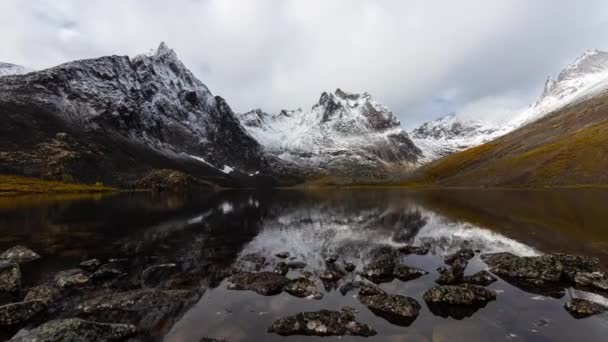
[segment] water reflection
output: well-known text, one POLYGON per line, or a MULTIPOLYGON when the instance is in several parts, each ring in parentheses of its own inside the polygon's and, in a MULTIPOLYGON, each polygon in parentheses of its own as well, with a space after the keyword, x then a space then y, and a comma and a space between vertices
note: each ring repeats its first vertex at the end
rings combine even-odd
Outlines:
MULTIPOLYGON (((151 264, 177 263, 181 272, 165 283, 178 288, 197 289, 200 297, 196 304, 150 338, 171 341, 193 341, 205 336, 225 338, 232 341, 281 340, 265 332, 275 318, 309 310, 336 309, 346 305, 359 309, 358 320, 373 325, 379 333, 377 340, 412 338, 420 340, 495 339, 515 338, 524 339, 570 340, 576 338, 598 341, 608 328, 605 317, 573 320, 562 307, 565 300, 576 297, 605 301, 603 297, 572 289, 559 288, 548 292, 500 281, 487 287, 499 293, 498 300, 474 309, 425 307, 422 295, 438 277, 437 268, 443 265, 443 256, 465 246, 483 253, 508 251, 518 255, 533 255, 558 251, 599 257, 605 267, 608 263, 608 234, 602 225, 608 218, 608 212, 601 208, 608 194, 597 190, 554 192, 494 192, 374 190, 342 190, 338 191, 278 191, 270 193, 231 191, 193 196, 134 194, 88 199, 19 201, 18 205, 0 204, 0 224, 4 230, 0 242, 0 250, 16 244, 26 244, 44 257, 23 269, 25 287, 33 285, 53 272, 74 267, 81 261, 92 258, 126 258, 130 268, 140 270, 151 264), (399 247, 406 245, 430 246, 429 255, 400 255, 400 262, 430 272, 418 279, 405 282, 394 280, 381 285, 386 292, 414 297, 424 306, 419 316, 407 330, 376 316, 352 297, 353 293, 337 291, 341 284, 326 284, 323 301, 294 298, 286 293, 266 298, 255 293, 226 290, 226 279, 234 262, 245 254, 256 253, 266 257, 265 270, 272 270, 280 260, 272 256, 287 251, 295 260, 307 262, 305 270, 318 273, 326 269, 325 256, 336 252, 340 261, 353 263, 359 271, 372 260, 379 246, 399 247), (548 323, 537 324, 540 316, 548 323), (450 318, 463 319, 456 325, 450 318)), ((487 267, 477 256, 469 262, 466 275, 472 274, 487 267)), ((350 273, 342 282, 354 281, 356 276, 350 273)), ((296 277, 302 271, 291 270, 287 277, 296 277)), ((291 336, 290 340, 311 339, 291 336)))

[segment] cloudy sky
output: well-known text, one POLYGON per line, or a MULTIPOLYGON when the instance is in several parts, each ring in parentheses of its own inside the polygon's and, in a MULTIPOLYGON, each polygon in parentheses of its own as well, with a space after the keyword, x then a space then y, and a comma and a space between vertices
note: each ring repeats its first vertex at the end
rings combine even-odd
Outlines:
POLYGON ((314 104, 323 90, 333 90, 338 87, 351 92, 367 91, 398 114, 405 128, 451 112, 461 112, 489 120, 530 102, 538 95, 547 76, 554 75, 587 49, 608 49, 608 1, 536 0, 383 1, 349 0, 230 0, 136 1, 132 0, 98 1, 59 0, 37 1, 1 0, 0 5, 0 60, 39 69, 72 60, 112 54, 133 56, 148 51, 163 41, 176 51, 184 63, 216 94, 225 97, 237 112, 259 107, 272 112, 285 108, 308 108, 314 104))

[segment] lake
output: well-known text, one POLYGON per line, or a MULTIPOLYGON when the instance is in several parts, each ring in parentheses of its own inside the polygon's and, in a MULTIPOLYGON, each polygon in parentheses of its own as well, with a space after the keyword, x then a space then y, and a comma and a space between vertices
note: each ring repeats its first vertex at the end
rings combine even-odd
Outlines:
MULTIPOLYGON (((497 299, 462 316, 446 315, 431 311, 422 298, 425 291, 434 286, 445 256, 464 247, 477 251, 465 270, 468 275, 487 268, 479 255, 495 252, 510 252, 524 257, 556 252, 596 257, 605 271, 608 265, 608 189, 518 190, 322 189, 314 190, 227 191, 195 195, 140 193, 88 196, 30 196, 0 199, 0 252, 16 245, 24 245, 40 254, 41 258, 21 266, 23 289, 48 281, 59 271, 76 268, 83 261, 96 258, 104 262, 111 259, 123 261, 129 281, 99 285, 96 294, 137 288, 141 271, 150 265, 175 264, 178 270, 161 286, 193 290, 194 298, 177 311, 163 317, 148 330, 140 333, 140 340, 198 341, 206 337, 238 341, 321 340, 319 337, 297 336, 284 337, 266 332, 276 319, 306 311, 337 310, 346 306, 354 308, 357 321, 371 325, 378 334, 369 338, 344 336, 339 340, 402 341, 462 341, 485 340, 530 341, 605 341, 608 330, 608 314, 575 320, 563 307, 570 298, 584 298, 608 305, 608 300, 601 295, 568 287, 545 292, 516 286, 501 279, 485 287, 497 292, 497 299), (287 277, 294 278, 304 270, 317 273, 326 268, 324 256, 336 252, 339 262, 352 262, 357 269, 340 280, 344 283, 370 262, 374 249, 383 246, 399 247, 404 245, 429 246, 430 252, 425 255, 401 255, 402 263, 425 270, 428 274, 410 281, 392 280, 379 285, 386 292, 412 297, 421 304, 420 314, 407 326, 394 324, 376 315, 354 297, 358 291, 340 292, 340 283, 321 285, 322 299, 297 298, 284 292, 273 296, 263 296, 251 291, 227 290, 229 270, 240 257, 255 254, 267 258, 262 270, 271 270, 280 260, 274 254, 287 251, 294 260, 306 262, 305 269, 290 269, 287 277)), ((68 294, 73 302, 87 298, 87 289, 68 294)), ((0 304, 18 300, 18 296, 0 296, 0 304)), ((49 313, 53 318, 68 316, 68 309, 49 313)), ((0 332, 0 339, 10 338, 16 330, 0 332)))

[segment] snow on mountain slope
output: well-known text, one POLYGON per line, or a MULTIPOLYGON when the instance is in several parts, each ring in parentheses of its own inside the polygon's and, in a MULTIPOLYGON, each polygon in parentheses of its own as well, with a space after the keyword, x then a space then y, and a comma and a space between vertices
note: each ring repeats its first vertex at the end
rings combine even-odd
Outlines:
POLYGON ((9 63, 0 62, 0 76, 19 75, 28 72, 28 71, 29 70, 22 66, 9 63))
MULTIPOLYGON (((120 168, 130 175, 134 173, 134 164, 154 161, 154 167, 162 167, 169 164, 158 161, 162 159, 188 166, 188 172, 195 164, 197 172, 214 166, 213 176, 222 177, 227 174, 231 179, 242 177, 249 181, 248 174, 258 173, 262 176, 274 176, 280 173, 291 171, 291 166, 264 152, 263 148, 246 132, 225 100, 212 94, 207 87, 190 72, 179 59, 174 51, 162 43, 155 51, 132 58, 125 56, 110 56, 70 62, 51 68, 26 74, 0 78, 0 112, 6 112, 8 124, 20 122, 41 127, 29 127, 28 132, 40 133, 39 140, 52 138, 58 130, 81 136, 80 141, 97 145, 92 139, 103 140, 104 144, 116 144, 129 150, 126 154, 131 156, 120 168), (130 149, 141 149, 143 152, 134 152, 130 149), (29 115, 32 120, 24 120, 29 115)), ((5 142, 21 149, 26 143, 17 143, 25 138, 15 131, 6 129, 5 142)), ((0 144, 0 152, 14 148, 0 144)), ((26 126, 14 124, 18 129, 26 126)))
POLYGON ((539 99, 531 105, 518 111, 512 118, 501 124, 486 123, 462 118, 467 113, 453 114, 427 122, 410 132, 413 142, 424 152, 421 161, 425 162, 431 161, 445 155, 487 142, 543 117, 552 112, 608 90, 608 52, 592 50, 586 52, 567 67, 561 71, 556 80, 549 77, 545 84, 543 92, 539 99))
POLYGON ((348 93, 338 89, 333 93, 324 92, 317 103, 309 111, 297 110, 282 110, 279 114, 271 115, 258 109, 240 115, 241 122, 252 136, 270 152, 282 159, 300 165, 316 167, 344 176, 361 179, 367 178, 371 180, 386 178, 389 174, 388 170, 412 166, 417 162, 420 152, 401 128, 399 121, 388 108, 376 102, 368 93, 358 94, 348 93))

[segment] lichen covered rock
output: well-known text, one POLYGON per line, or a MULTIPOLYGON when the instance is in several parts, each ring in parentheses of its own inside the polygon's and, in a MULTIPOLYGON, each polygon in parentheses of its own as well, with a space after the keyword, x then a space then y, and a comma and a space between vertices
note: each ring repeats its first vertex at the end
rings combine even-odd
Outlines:
POLYGON ((342 336, 346 335, 366 337, 376 335, 376 331, 369 326, 358 322, 350 310, 343 309, 339 311, 321 310, 317 312, 305 312, 276 320, 268 330, 268 332, 285 336, 296 335, 323 336, 342 336))

